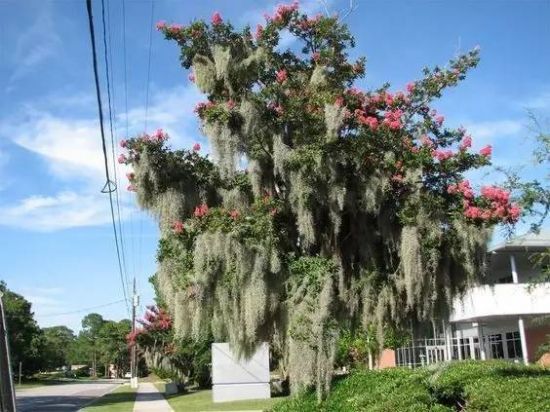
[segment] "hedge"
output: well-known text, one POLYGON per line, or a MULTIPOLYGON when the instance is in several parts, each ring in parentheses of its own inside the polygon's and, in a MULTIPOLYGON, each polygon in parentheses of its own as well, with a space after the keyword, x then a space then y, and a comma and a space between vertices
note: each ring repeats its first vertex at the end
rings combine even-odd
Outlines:
POLYGON ((324 411, 337 412, 365 411, 372 412, 422 412, 426 411, 441 412, 447 411, 484 412, 515 412, 533 412, 550 411, 550 371, 536 366, 526 366, 500 361, 465 361, 438 365, 413 370, 400 368, 377 371, 356 371, 346 378, 335 381, 329 396, 321 405, 317 405, 315 396, 310 393, 304 393, 277 404, 271 411, 276 412, 287 412, 291 411, 310 412, 324 411))

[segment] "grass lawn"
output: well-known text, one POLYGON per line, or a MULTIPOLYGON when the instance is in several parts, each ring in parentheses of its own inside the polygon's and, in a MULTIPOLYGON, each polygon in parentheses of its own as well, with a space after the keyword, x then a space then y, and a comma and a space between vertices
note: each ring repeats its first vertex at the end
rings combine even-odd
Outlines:
POLYGON ((280 397, 268 399, 240 401, 227 402, 223 403, 212 403, 212 390, 203 390, 184 394, 170 395, 166 396, 169 403, 175 412, 187 412, 210 411, 232 411, 263 410, 269 408, 278 402, 286 398, 280 397))
POLYGON ((82 411, 88 412, 131 412, 133 411, 136 394, 135 389, 132 389, 128 383, 120 386, 113 391, 98 399, 82 411))

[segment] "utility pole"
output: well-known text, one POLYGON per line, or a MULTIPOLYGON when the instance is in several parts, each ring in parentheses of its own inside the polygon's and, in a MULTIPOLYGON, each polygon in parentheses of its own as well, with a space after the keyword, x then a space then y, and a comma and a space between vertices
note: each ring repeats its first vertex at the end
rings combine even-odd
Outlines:
POLYGON ((10 358, 8 339, 5 317, 3 302, 2 299, 4 293, 0 291, 0 412, 16 412, 15 395, 10 358))
MULTIPOLYGON (((136 343, 135 341, 131 348, 131 388, 138 388, 137 367, 137 352, 136 343)), ((136 280, 134 276, 133 283, 133 288, 132 311, 132 333, 135 337, 136 327, 136 309, 139 304, 139 295, 137 295, 136 286, 136 280)))

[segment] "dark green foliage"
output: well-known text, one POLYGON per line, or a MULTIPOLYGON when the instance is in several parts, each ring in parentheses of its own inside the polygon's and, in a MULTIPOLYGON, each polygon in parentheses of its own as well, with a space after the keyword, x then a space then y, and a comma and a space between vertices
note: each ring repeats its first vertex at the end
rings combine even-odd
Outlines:
POLYGON ((31 304, 22 296, 9 290, 4 282, 0 280, 0 291, 4 294, 2 299, 4 306, 6 323, 8 334, 8 340, 11 353, 11 361, 14 372, 18 370, 19 362, 22 362, 23 374, 27 376, 41 369, 43 365, 42 353, 45 346, 44 336, 36 321, 34 319, 34 314, 31 309, 31 304))
POLYGON ((469 361, 438 365, 434 367, 414 370, 402 369, 391 369, 379 371, 358 371, 346 378, 336 381, 328 397, 321 405, 317 405, 314 393, 305 393, 278 404, 273 408, 273 412, 310 411, 342 412, 361 411, 375 412, 435 411, 502 412, 507 411, 538 412, 550 410, 550 393, 547 388, 550 383, 550 371, 534 366, 528 367, 499 361, 473 362, 469 361))

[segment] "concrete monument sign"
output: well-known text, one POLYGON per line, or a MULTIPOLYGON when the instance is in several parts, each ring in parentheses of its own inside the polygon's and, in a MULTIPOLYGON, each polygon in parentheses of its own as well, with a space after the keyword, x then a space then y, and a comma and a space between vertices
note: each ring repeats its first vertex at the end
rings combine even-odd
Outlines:
POLYGON ((239 359, 231 350, 228 343, 212 343, 212 370, 213 392, 213 402, 222 402, 249 399, 263 399, 270 398, 269 347, 267 343, 262 343, 258 348, 255 354, 249 359, 239 359))

